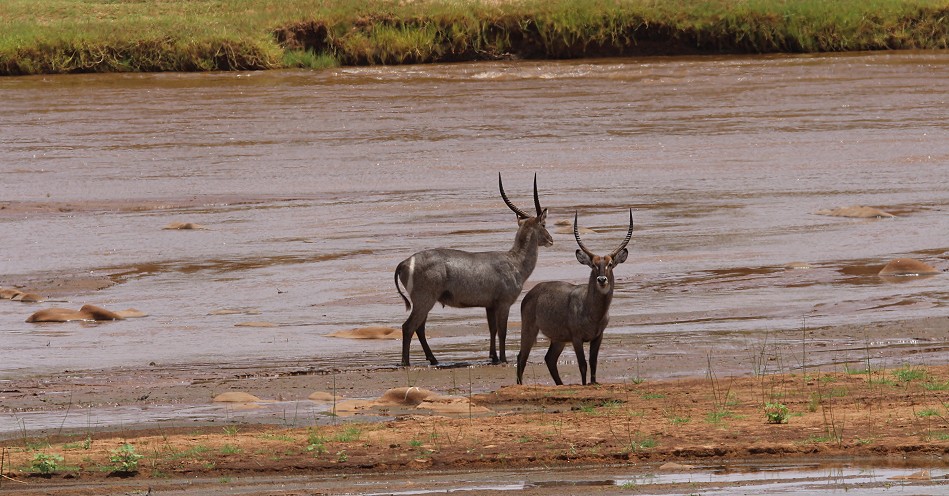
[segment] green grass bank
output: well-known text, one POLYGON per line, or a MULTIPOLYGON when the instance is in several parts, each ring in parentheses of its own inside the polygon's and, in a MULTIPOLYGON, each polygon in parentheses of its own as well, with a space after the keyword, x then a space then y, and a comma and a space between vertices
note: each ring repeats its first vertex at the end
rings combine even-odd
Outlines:
POLYGON ((566 58, 663 54, 815 52, 899 49, 949 49, 949 0, 470 0, 42 0, 4 0, 0 2, 0 75, 96 72, 244 70, 345 65, 421 63, 519 58, 566 58))

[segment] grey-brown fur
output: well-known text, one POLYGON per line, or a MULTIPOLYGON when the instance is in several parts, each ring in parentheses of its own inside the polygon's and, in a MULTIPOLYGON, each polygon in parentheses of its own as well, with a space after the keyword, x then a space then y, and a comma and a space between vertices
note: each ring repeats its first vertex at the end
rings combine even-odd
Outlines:
POLYGON ((535 174, 534 181, 534 199, 536 216, 530 216, 512 204, 505 195, 499 173, 499 190, 505 202, 518 217, 518 229, 513 246, 509 251, 473 252, 442 248, 421 251, 401 262, 395 270, 394 278, 397 290, 411 313, 403 325, 402 366, 408 366, 410 345, 413 334, 417 335, 428 360, 433 365, 438 364, 425 338, 425 324, 429 313, 436 303, 454 307, 484 307, 486 311, 491 340, 490 345, 490 357, 493 363, 506 362, 505 344, 509 311, 535 267, 540 246, 552 246, 552 239, 545 225, 547 210, 541 208, 538 197, 535 174), (402 293, 400 283, 405 287, 409 297, 402 293), (500 349, 500 358, 497 351, 496 338, 500 349))
POLYGON ((607 256, 596 256, 586 248, 580 239, 575 214, 574 235, 580 248, 575 252, 579 262, 591 268, 589 280, 586 285, 577 285, 559 281, 543 282, 531 289, 521 302, 522 329, 520 350, 517 360, 517 383, 522 385, 522 378, 529 354, 540 331, 550 339, 550 346, 545 356, 545 362, 552 377, 557 385, 563 385, 557 367, 557 361, 567 343, 572 344, 577 357, 582 383, 586 384, 587 363, 584 356, 583 343, 590 342, 590 384, 596 384, 596 364, 603 333, 609 321, 609 309, 613 295, 614 283, 613 269, 627 259, 628 253, 626 247, 631 237, 633 229, 632 209, 626 238, 618 248, 607 256))

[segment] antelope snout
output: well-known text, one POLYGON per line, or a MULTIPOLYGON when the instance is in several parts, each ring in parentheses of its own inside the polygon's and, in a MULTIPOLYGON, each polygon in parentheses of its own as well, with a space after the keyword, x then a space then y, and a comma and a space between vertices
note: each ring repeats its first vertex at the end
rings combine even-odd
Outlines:
POLYGON ((597 282, 599 286, 606 286, 608 282, 608 278, 605 276, 598 276, 597 278, 597 282))

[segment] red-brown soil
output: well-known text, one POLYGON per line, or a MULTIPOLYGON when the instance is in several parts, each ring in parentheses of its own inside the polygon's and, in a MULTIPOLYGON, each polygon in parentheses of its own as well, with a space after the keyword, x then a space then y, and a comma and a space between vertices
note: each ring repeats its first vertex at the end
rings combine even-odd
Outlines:
MULTIPOLYGON (((922 460, 931 464, 949 454, 949 366, 899 368, 859 373, 817 371, 756 377, 714 377, 581 386, 500 386, 492 392, 460 396, 491 413, 443 415, 405 407, 373 407, 389 420, 361 422, 360 416, 329 419, 328 424, 292 429, 260 425, 221 426, 181 429, 126 429, 68 436, 23 437, 5 441, 4 481, 0 487, 8 494, 98 494, 155 486, 170 490, 187 479, 195 491, 202 482, 212 488, 239 477, 327 476, 387 473, 404 477, 444 470, 475 471, 543 467, 676 462, 672 470, 687 470, 690 464, 750 458, 765 460, 864 458, 895 461, 922 460), (126 442, 142 457, 134 474, 119 474, 110 458, 126 442), (31 465, 38 452, 64 456, 53 476, 38 477, 31 465)), ((277 494, 261 490, 252 494, 277 494)))

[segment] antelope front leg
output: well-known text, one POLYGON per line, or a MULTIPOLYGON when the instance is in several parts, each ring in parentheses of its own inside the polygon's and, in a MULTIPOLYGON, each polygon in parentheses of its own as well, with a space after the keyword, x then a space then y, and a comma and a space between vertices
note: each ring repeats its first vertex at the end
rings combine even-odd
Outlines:
POLYGON ((596 377, 596 372, 598 352, 601 344, 602 338, 602 334, 590 342, 590 384, 597 384, 596 377))
POLYGON ((495 364, 499 363, 496 345, 496 340, 498 332, 497 319, 497 308, 486 308, 486 313, 490 335, 490 353, 489 355, 492 363, 495 364))
POLYGON ((566 344, 563 342, 551 342, 549 349, 545 356, 545 362, 552 377, 557 385, 564 385, 559 375, 557 364, 557 362, 566 344))
MULTIPOLYGON (((581 375, 582 385, 587 385, 586 376, 587 368, 587 364, 583 348, 583 341, 576 338, 573 341, 573 345, 577 358, 578 365, 581 375)), ((592 351, 591 356, 592 358, 592 351)))
POLYGON ((510 306, 505 306, 497 309, 496 314, 497 319, 498 341, 500 356, 500 363, 507 363, 506 354, 506 338, 510 306))

